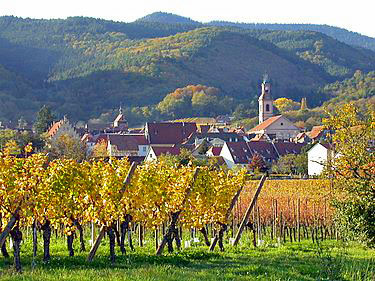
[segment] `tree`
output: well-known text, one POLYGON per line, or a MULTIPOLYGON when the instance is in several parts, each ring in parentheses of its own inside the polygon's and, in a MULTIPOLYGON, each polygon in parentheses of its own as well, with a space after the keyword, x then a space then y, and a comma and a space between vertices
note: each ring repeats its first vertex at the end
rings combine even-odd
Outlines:
POLYGON ((330 130, 335 132, 332 136, 332 141, 336 152, 336 156, 327 168, 327 175, 332 181, 333 187, 342 195, 336 198, 333 203, 337 210, 337 217, 338 225, 347 238, 354 238, 370 246, 375 247, 375 109, 369 109, 365 115, 361 114, 358 108, 351 104, 347 104, 341 108, 324 120, 325 127, 330 130))
POLYGON ((32 148, 36 150, 41 150, 44 145, 44 141, 38 136, 33 133, 28 131, 24 131, 18 132, 14 130, 7 129, 5 130, 0 130, 0 151, 5 145, 5 144, 11 140, 15 141, 19 147, 19 148, 23 150, 27 145, 31 143, 32 144, 32 148))
POLYGON ((287 98, 279 98, 274 101, 274 103, 275 107, 281 112, 296 110, 300 108, 300 103, 299 103, 287 98))
POLYGON ((250 169, 254 172, 259 171, 261 172, 267 169, 266 163, 265 162, 261 155, 257 153, 255 153, 252 158, 250 163, 249 164, 250 169))
POLYGON ((198 154, 203 155, 205 155, 207 152, 209 148, 209 144, 207 140, 205 139, 204 139, 201 144, 199 148, 198 149, 198 154))
POLYGON ((16 131, 8 129, 4 129, 6 130, 0 130, 0 150, 2 150, 5 146, 8 141, 13 140, 15 139, 16 135, 16 131))
POLYGON ((64 134, 53 140, 49 140, 47 151, 50 159, 71 159, 80 162, 86 159, 86 147, 81 141, 70 136, 65 134, 64 134))
POLYGON ((50 126, 53 122, 55 118, 55 117, 48 106, 44 105, 42 107, 37 114, 36 120, 33 126, 35 132, 40 135, 41 134, 47 131, 50 126))
POLYGON ((105 158, 109 157, 109 154, 107 148, 107 141, 103 139, 104 140, 102 140, 95 144, 90 155, 90 158, 97 158, 95 159, 101 158, 105 158))
POLYGON ((277 162, 273 167, 273 170, 278 173, 289 174, 307 174, 308 170, 308 166, 307 153, 303 153, 299 154, 291 154, 283 155, 277 162))

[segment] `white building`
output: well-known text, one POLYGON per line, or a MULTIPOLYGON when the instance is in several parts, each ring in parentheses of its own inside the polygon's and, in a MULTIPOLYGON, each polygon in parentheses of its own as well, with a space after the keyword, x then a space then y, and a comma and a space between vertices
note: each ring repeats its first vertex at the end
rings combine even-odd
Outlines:
POLYGON ((273 139, 288 140, 296 137, 300 133, 300 129, 297 127, 290 121, 285 117, 281 115, 277 115, 279 116, 274 116, 269 118, 249 131, 250 134, 262 135, 264 134, 273 139))
POLYGON ((334 157, 334 151, 332 145, 328 144, 316 143, 315 145, 308 150, 308 175, 311 176, 316 176, 321 174, 325 168, 330 162, 334 157))

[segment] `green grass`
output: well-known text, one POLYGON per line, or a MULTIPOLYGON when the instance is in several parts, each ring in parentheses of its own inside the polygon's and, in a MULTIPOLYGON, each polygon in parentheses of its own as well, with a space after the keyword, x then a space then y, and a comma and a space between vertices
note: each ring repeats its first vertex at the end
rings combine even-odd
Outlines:
MULTIPOLYGON (((158 257, 154 255, 153 243, 151 239, 147 241, 143 248, 137 247, 135 252, 128 251, 127 255, 122 256, 116 248, 118 255, 114 266, 108 260, 108 242, 104 241, 98 251, 97 255, 92 263, 86 262, 87 252, 81 253, 77 251, 75 257, 68 257, 65 242, 59 239, 52 240, 51 249, 52 261, 46 265, 42 261, 42 241, 39 239, 39 252, 33 263, 31 242, 28 238, 22 246, 22 254, 23 274, 16 274, 12 265, 13 261, 0 257, 0 280, 54 280, 58 281, 69 280, 166 280, 267 280, 364 280, 371 281, 375 280, 375 250, 368 250, 357 244, 344 245, 342 242, 326 241, 318 245, 306 240, 300 243, 289 243, 279 246, 270 243, 265 246, 254 249, 248 239, 244 239, 237 249, 226 244, 226 253, 217 252, 211 253, 207 252, 207 248, 199 244, 178 253, 170 254, 165 253, 164 256, 158 257)), ((75 242, 78 249, 78 241, 75 242)))

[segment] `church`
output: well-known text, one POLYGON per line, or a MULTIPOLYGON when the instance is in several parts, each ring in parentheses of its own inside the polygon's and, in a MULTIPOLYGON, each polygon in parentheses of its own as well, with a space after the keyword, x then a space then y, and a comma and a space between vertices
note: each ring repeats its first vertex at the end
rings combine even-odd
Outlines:
POLYGON ((248 134, 255 134, 258 140, 262 139, 271 140, 289 140, 296 137, 300 133, 300 129, 293 124, 292 122, 282 115, 278 115, 274 116, 273 111, 273 100, 271 92, 271 84, 269 80, 268 75, 265 75, 261 87, 261 94, 258 100, 259 106, 259 124, 255 127, 250 130, 248 134))

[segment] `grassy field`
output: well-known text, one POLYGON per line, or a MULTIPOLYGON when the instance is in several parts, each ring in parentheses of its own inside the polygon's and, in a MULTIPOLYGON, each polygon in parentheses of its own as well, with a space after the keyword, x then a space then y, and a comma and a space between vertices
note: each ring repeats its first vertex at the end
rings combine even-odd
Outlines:
POLYGON ((254 249, 246 239, 237 249, 227 245, 225 253, 216 252, 208 253, 206 247, 198 245, 173 254, 166 254, 160 257, 154 256, 153 242, 146 243, 143 248, 137 247, 135 252, 129 252, 123 256, 118 254, 116 263, 112 265, 108 258, 108 242, 104 241, 100 247, 97 255, 92 263, 86 262, 87 252, 81 253, 77 251, 75 257, 68 257, 64 241, 60 240, 53 240, 51 247, 52 261, 46 265, 42 261, 42 240, 39 241, 39 255, 33 260, 32 255, 31 242, 28 238, 22 246, 22 254, 23 274, 16 274, 12 266, 13 260, 0 257, 0 280, 54 280, 58 281, 67 280, 206 280, 350 280, 375 280, 375 250, 367 250, 356 244, 345 245, 341 242, 331 241, 325 241, 318 245, 308 241, 297 243, 289 243, 279 246, 270 244, 254 249))

